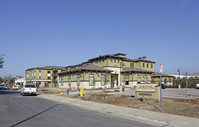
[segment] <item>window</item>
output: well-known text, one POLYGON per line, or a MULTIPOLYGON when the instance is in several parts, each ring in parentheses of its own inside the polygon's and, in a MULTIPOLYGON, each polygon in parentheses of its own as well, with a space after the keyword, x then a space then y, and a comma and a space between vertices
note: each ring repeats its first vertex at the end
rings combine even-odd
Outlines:
POLYGON ((171 77, 169 80, 169 83, 173 82, 172 81, 171 77))
POLYGON ((101 75, 101 85, 104 86, 105 84, 105 76, 103 75, 101 75))
POLYGON ((41 79, 41 76, 39 76, 39 79, 41 79))
POLYGON ((89 85, 92 86, 94 85, 94 76, 95 75, 91 74, 89 76, 89 85))
POLYGON ((104 58, 103 61, 104 63, 104 58))
POLYGON ((153 68, 153 64, 151 64, 151 68, 153 68))
POLYGON ((130 66, 133 67, 134 67, 134 63, 131 63, 130 66))
POLYGON ((50 73, 50 71, 47 72, 50 73))
POLYGON ((119 59, 118 62, 119 64, 119 59))
POLYGON ((145 63, 143 63, 143 68, 145 68, 145 63))
POLYGON ((147 84, 148 80, 148 79, 146 75, 144 76, 144 80, 147 84))
POLYGON ((167 83, 167 79, 165 77, 164 82, 165 83, 167 83))
POLYGON ((129 85, 129 76, 125 76, 125 85, 129 85))
POLYGON ((61 77, 61 86, 63 86, 63 77, 61 77))
POLYGON ((116 59, 114 59, 115 64, 116 63, 116 59))
POLYGON ((141 83, 141 76, 139 74, 137 78, 137 83, 141 83))
POLYGON ((80 86, 80 76, 78 74, 77 79, 77 85, 80 86))
POLYGON ((147 68, 149 68, 149 64, 147 62, 147 68))
POLYGON ((71 78, 72 77, 68 76, 68 85, 71 85, 71 78))
POLYGON ((37 86, 33 85, 25 85, 25 88, 35 88, 37 86))
POLYGON ((48 77, 48 79, 51 79, 51 77, 48 77))

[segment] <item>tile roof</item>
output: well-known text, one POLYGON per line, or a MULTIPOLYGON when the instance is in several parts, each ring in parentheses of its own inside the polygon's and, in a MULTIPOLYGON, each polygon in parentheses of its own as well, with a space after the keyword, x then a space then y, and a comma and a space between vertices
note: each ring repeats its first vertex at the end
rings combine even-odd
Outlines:
MULTIPOLYGON (((36 68, 37 69, 50 70, 55 70, 53 69, 58 70, 56 69, 61 70, 65 70, 65 67, 55 66, 45 66, 43 67, 36 67, 36 68)), ((30 70, 35 69, 35 68, 29 68, 29 69, 26 70, 30 70)))
POLYGON ((107 58, 116 58, 121 59, 125 61, 139 62, 145 62, 156 63, 154 61, 146 60, 141 57, 137 59, 130 59, 125 57, 121 57, 117 55, 124 55, 124 56, 127 54, 118 53, 116 54, 111 55, 109 54, 105 55, 93 58, 88 60, 88 62, 90 62, 98 59, 107 58))
POLYGON ((86 71, 94 71, 107 72, 112 72, 110 70, 104 69, 95 65, 91 64, 86 64, 88 65, 83 65, 77 68, 76 68, 69 70, 58 73, 60 74, 71 73, 75 72, 86 71))
POLYGON ((122 72, 121 70, 122 73, 127 72, 135 72, 148 73, 154 73, 152 71, 142 70, 144 69, 139 69, 131 67, 129 68, 124 68, 122 72))

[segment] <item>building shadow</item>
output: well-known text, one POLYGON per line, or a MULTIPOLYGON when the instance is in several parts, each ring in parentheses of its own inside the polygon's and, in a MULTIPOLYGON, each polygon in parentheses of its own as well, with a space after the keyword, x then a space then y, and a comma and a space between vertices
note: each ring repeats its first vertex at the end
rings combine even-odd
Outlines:
POLYGON ((20 91, 14 90, 0 90, 0 94, 13 94, 20 93, 20 91))
POLYGON ((32 116, 21 121, 13 125, 10 126, 13 127, 14 127, 19 125, 37 116, 42 114, 43 113, 47 112, 48 111, 53 108, 58 106, 62 104, 57 104, 47 109, 36 114, 32 116))

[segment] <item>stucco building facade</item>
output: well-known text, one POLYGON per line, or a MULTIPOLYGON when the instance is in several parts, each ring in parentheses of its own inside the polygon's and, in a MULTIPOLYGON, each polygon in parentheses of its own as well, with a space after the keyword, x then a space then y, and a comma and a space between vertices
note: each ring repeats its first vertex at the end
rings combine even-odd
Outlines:
POLYGON ((137 59, 130 59, 125 57, 125 54, 120 53, 111 55, 109 54, 90 59, 87 61, 78 65, 66 67, 66 71, 63 71, 59 73, 59 88, 74 88, 79 89, 79 88, 83 89, 100 88, 117 88, 121 85, 125 87, 131 87, 131 88, 141 83, 151 83, 151 74, 155 72, 155 62, 149 60, 148 61, 146 57, 141 57, 137 59))

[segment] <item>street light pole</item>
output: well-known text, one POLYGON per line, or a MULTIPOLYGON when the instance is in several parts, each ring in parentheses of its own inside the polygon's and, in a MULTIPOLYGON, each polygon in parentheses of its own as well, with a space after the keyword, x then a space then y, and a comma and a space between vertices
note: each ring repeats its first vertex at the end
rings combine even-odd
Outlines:
POLYGON ((34 76, 35 84, 37 87, 36 80, 36 56, 32 53, 24 49, 22 49, 23 51, 29 54, 34 57, 34 67, 35 65, 34 70, 34 76))

